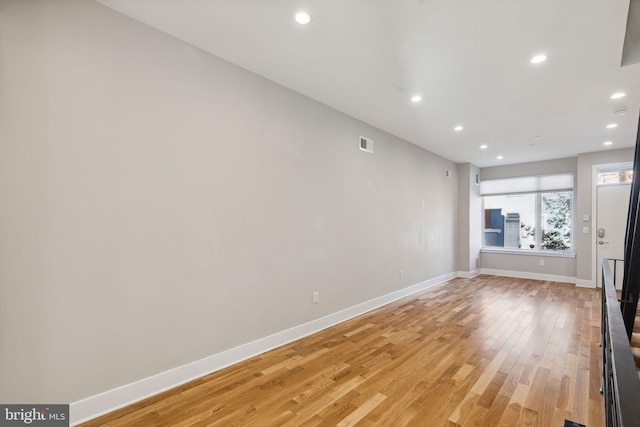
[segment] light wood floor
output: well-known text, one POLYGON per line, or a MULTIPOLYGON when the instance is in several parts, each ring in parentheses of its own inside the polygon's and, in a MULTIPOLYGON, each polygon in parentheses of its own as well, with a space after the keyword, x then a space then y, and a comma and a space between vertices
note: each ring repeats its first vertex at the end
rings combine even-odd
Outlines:
POLYGON ((518 426, 563 427, 565 418, 592 427, 604 426, 601 394, 600 317, 600 292, 559 283, 486 276, 472 279, 456 279, 443 286, 403 299, 341 324, 87 423, 84 426, 367 426, 518 426))
POLYGON ((636 369, 637 369, 640 377, 640 307, 638 307, 631 338, 630 343, 632 351, 636 365, 636 369))

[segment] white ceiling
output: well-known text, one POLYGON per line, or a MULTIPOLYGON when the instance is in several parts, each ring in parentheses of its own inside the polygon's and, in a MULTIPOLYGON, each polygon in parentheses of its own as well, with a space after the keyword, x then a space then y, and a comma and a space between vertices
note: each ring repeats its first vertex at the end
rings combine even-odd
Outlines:
POLYGON ((630 0, 280 0, 98 0, 120 12, 345 113, 458 163, 470 162, 482 167, 573 156, 579 153, 634 146, 640 105, 640 63, 620 67, 630 0), (310 24, 302 27, 293 20, 295 12, 306 10, 313 16, 310 24), (545 63, 532 65, 529 58, 541 52, 549 57, 545 63), (616 90, 628 93, 620 100, 609 99, 616 90), (421 93, 423 100, 415 105, 409 101, 412 95, 421 93), (625 116, 614 116, 614 111, 627 108, 625 116), (620 125, 612 130, 604 127, 611 122, 620 125), (465 126, 462 132, 452 130, 458 124, 465 126), (602 144, 607 140, 614 141, 609 149, 602 144), (486 151, 478 148, 487 143, 486 151))

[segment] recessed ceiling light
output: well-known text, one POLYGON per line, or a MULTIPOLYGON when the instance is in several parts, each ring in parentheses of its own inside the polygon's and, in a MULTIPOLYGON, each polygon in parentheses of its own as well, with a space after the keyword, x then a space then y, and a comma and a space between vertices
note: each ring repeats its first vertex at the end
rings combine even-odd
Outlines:
POLYGON ((499 155, 495 158, 498 160, 502 160, 503 158, 503 156, 501 155, 499 155))
POLYGON ((309 24, 311 20, 311 16, 308 13, 304 12, 300 12, 295 15, 295 21, 300 24, 303 25, 309 24))
POLYGON ((614 123, 611 123, 607 125, 606 126, 607 129, 612 129, 618 127, 618 124, 614 123))
POLYGON ((533 64, 536 64, 541 63, 547 60, 547 56, 543 54, 539 54, 541 55, 537 55, 531 58, 530 62, 533 64))
POLYGON ((463 126, 459 125, 458 125, 454 127, 454 131, 461 131, 463 130, 463 126))
POLYGON ((483 150, 488 148, 488 145, 484 144, 480 146, 480 149, 484 149, 483 150))
POLYGON ((627 110, 623 108, 615 111, 614 114, 618 116, 622 116, 627 114, 627 110))
POLYGON ((614 143, 611 141, 605 141, 603 144, 603 145, 608 146, 612 145, 614 143))
POLYGON ((544 137, 540 135, 536 135, 538 136, 534 136, 533 139, 538 140, 542 139, 544 137))
POLYGON ((411 97, 411 102, 416 103, 420 102, 422 100, 422 96, 418 95, 415 95, 411 97))
POLYGON ((613 99, 619 99, 627 95, 623 92, 615 92, 617 93, 613 93, 610 98, 613 99))

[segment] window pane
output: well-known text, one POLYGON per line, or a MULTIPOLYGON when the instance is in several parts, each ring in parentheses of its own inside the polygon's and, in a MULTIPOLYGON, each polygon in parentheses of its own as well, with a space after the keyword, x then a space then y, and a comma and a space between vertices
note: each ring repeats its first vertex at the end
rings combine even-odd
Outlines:
POLYGON ((632 182, 633 176, 633 169, 629 169, 627 170, 621 170, 599 171, 598 174, 598 185, 606 185, 624 183, 628 183, 632 182))
POLYGON ((525 194, 523 195, 493 196, 484 197, 485 226, 484 231, 484 246, 489 247, 520 248, 525 249, 535 249, 535 216, 536 194, 525 194))
POLYGON ((572 192, 558 192, 554 193, 541 193, 542 201, 541 207, 542 221, 542 240, 541 245, 542 249, 549 250, 567 252, 571 250, 571 230, 572 192))

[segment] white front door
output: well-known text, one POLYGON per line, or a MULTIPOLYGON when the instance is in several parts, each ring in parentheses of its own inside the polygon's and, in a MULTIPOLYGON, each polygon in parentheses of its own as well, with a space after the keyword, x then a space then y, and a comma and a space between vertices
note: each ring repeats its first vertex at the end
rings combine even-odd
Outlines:
MULTIPOLYGON (((602 259, 624 259, 624 247, 630 191, 630 184, 617 184, 619 185, 601 186, 597 187, 597 211, 596 226, 592 233, 596 240, 597 282, 598 287, 602 287, 602 259)), ((623 263, 619 261, 615 272, 616 280, 616 289, 622 289, 623 263)), ((614 262, 609 262, 613 272, 614 262)))

